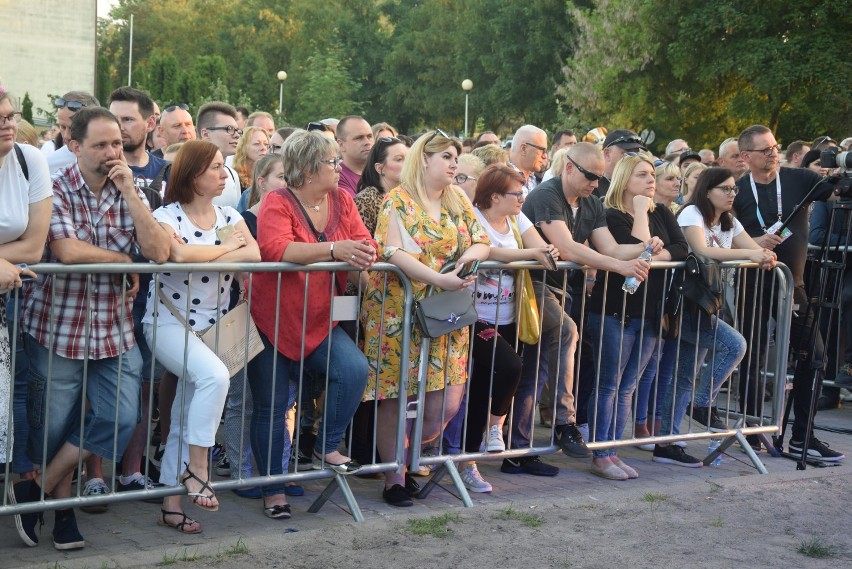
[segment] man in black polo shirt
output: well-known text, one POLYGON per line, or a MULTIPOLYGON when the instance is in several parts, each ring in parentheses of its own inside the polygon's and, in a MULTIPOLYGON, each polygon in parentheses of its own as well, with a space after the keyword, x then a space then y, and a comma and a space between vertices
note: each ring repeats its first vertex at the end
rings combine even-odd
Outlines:
MULTIPOLYGON (((803 276, 807 253, 808 222, 807 207, 802 208, 788 223, 783 237, 777 234, 779 226, 815 186, 812 201, 824 201, 833 197, 833 185, 809 169, 779 167, 779 147, 770 129, 762 125, 753 125, 743 131, 738 138, 738 148, 750 172, 737 181, 738 193, 733 206, 745 229, 759 245, 776 252, 778 260, 790 268, 794 280, 793 315, 790 335, 792 352, 800 355, 793 381, 792 399, 795 416, 789 448, 791 453, 801 454, 807 429, 814 375, 824 365, 824 346, 818 330, 813 332, 814 314, 808 308, 803 276)), ((763 381, 758 372, 763 368, 762 356, 765 352, 767 321, 771 313, 771 278, 763 278, 765 290, 759 290, 754 278, 746 280, 746 303, 761 297, 760 321, 754 315, 755 311, 745 310, 742 333, 751 342, 740 375, 740 390, 741 406, 748 415, 762 415, 763 381)), ((811 434, 807 455, 827 461, 843 460, 844 455, 829 448, 811 434)), ((750 442, 760 448, 755 436, 750 442)))
MULTIPOLYGON (((598 198, 592 196, 604 169, 604 161, 597 147, 589 143, 578 143, 569 150, 565 168, 561 175, 539 185, 526 199, 522 211, 535 225, 545 241, 558 247, 562 259, 644 280, 649 268, 648 262, 637 259, 645 244, 618 245, 607 228, 603 206, 598 198), (585 245, 586 240, 590 242, 600 253, 585 245)), ((565 297, 565 315, 557 297, 563 289, 563 271, 548 272, 546 283, 541 281, 541 273, 533 271, 536 294, 542 316, 542 358, 554 380, 556 399, 556 442, 567 455, 580 458, 590 455, 582 436, 576 427, 573 389, 574 377, 574 354, 577 338, 577 328, 570 316, 571 295, 565 297)), ((523 374, 515 398, 512 442, 517 449, 529 445, 534 408, 533 404, 534 394, 539 391, 547 377, 536 368, 539 361, 535 346, 525 350, 523 374)), ((501 470, 505 472, 522 472, 539 475, 556 475, 558 468, 542 463, 537 457, 523 457, 519 459, 505 459, 501 470)), ((658 251, 662 246, 662 242, 655 237, 652 244, 658 251)))

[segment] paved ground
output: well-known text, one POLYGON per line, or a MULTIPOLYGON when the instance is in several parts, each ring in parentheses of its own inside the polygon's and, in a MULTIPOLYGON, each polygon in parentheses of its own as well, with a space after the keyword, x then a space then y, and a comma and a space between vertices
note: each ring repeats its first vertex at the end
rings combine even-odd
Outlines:
MULTIPOLYGON (((305 484, 306 496, 290 499, 295 517, 282 523, 263 517, 260 501, 239 498, 227 491, 220 492, 221 510, 216 513, 207 513, 190 507, 190 514, 204 524, 205 532, 197 536, 186 536, 155 524, 158 505, 135 503, 112 504, 107 514, 76 513, 80 529, 88 543, 83 551, 64 553, 55 551, 49 538, 54 514, 47 513, 41 547, 27 548, 19 540, 11 517, 0 518, 0 567, 7 569, 22 567, 60 568, 155 567, 186 559, 182 566, 244 567, 252 565, 221 560, 226 553, 238 551, 243 543, 255 552, 276 543, 287 545, 287 528, 300 532, 291 539, 298 543, 329 539, 336 533, 350 531, 356 525, 343 509, 345 505, 339 493, 317 515, 305 512, 324 486, 320 481, 305 484), (218 562, 210 563, 217 553, 221 554, 218 562), (189 563, 197 554, 205 557, 189 563)), ((837 488, 850 488, 850 465, 797 472, 793 461, 761 454, 770 475, 760 476, 736 447, 731 450, 720 467, 689 469, 650 462, 651 454, 634 448, 621 450, 621 457, 640 471, 641 479, 620 483, 604 481, 587 473, 588 463, 553 454, 545 460, 560 467, 562 472, 554 479, 499 473, 499 462, 480 464, 481 473, 495 486, 492 494, 472 494, 475 508, 533 508, 540 504, 558 504, 561 509, 577 504, 601 501, 616 503, 655 492, 674 492, 698 487, 753 488, 757 490, 771 483, 783 483, 808 493, 812 480, 827 480, 837 488)), ((476 510, 464 510, 460 502, 448 490, 437 488, 426 500, 417 500, 414 507, 405 509, 389 507, 381 499, 382 481, 349 478, 368 525, 383 520, 401 523, 413 516, 427 517, 450 512, 469 514, 476 510)), ((820 412, 816 426, 852 430, 852 408, 851 404, 845 409, 820 412)), ((852 436, 818 429, 817 437, 852 455, 852 436)), ((700 455, 707 445, 692 444, 694 454, 700 455)), ((281 559, 281 567, 300 566, 281 559)), ((725 492, 720 492, 715 500, 724 500, 725 492)), ((585 517, 594 516, 594 511, 587 511, 585 517)), ((738 503, 732 498, 732 507, 738 503)))

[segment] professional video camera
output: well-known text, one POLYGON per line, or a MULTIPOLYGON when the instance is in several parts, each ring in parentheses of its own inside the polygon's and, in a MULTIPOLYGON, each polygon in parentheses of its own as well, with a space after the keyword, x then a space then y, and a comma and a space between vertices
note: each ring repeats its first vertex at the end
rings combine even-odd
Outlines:
POLYGON ((852 172, 852 151, 839 152, 838 147, 829 147, 821 152, 820 157, 820 166, 823 168, 839 168, 840 170, 834 192, 837 195, 842 199, 852 199, 852 172))

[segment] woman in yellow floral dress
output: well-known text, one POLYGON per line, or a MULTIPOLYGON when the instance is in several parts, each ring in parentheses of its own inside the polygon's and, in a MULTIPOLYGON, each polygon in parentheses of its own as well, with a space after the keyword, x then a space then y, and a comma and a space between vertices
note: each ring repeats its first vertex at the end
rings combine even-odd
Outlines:
MULTIPOLYGON (((375 234, 382 260, 395 264, 412 280, 415 301, 424 298, 428 285, 444 291, 458 290, 474 283, 475 275, 463 279, 458 276, 465 266, 477 260, 485 260, 489 253, 489 240, 461 189, 452 185, 462 145, 439 130, 424 134, 413 146, 405 159, 399 186, 391 190, 382 205, 375 234), (442 267, 453 260, 457 263, 454 270, 445 274, 439 273, 442 267)), ((377 447, 383 461, 393 461, 396 457, 395 440, 402 365, 408 369, 408 397, 416 394, 422 335, 416 325, 412 331, 409 362, 401 362, 404 291, 394 275, 376 272, 371 274, 362 307, 364 350, 371 368, 365 395, 366 400, 379 399, 377 419, 377 447)), ((464 392, 469 352, 468 328, 432 340, 430 346, 423 434, 423 442, 436 438, 445 424, 456 414, 464 392)), ((411 506, 410 494, 416 486, 405 474, 386 473, 384 499, 392 505, 411 506)))

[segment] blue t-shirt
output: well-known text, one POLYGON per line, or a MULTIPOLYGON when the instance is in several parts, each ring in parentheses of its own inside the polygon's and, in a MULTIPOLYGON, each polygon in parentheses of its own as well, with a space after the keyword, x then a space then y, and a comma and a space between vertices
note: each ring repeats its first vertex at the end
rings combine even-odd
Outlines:
MULTIPOLYGON (((138 189, 146 186, 150 186, 153 181, 159 173, 169 162, 148 152, 148 163, 145 167, 129 166, 134 175, 134 184, 138 189)), ((164 195, 166 184, 168 180, 170 172, 166 172, 162 185, 158 189, 161 195, 164 195)))

